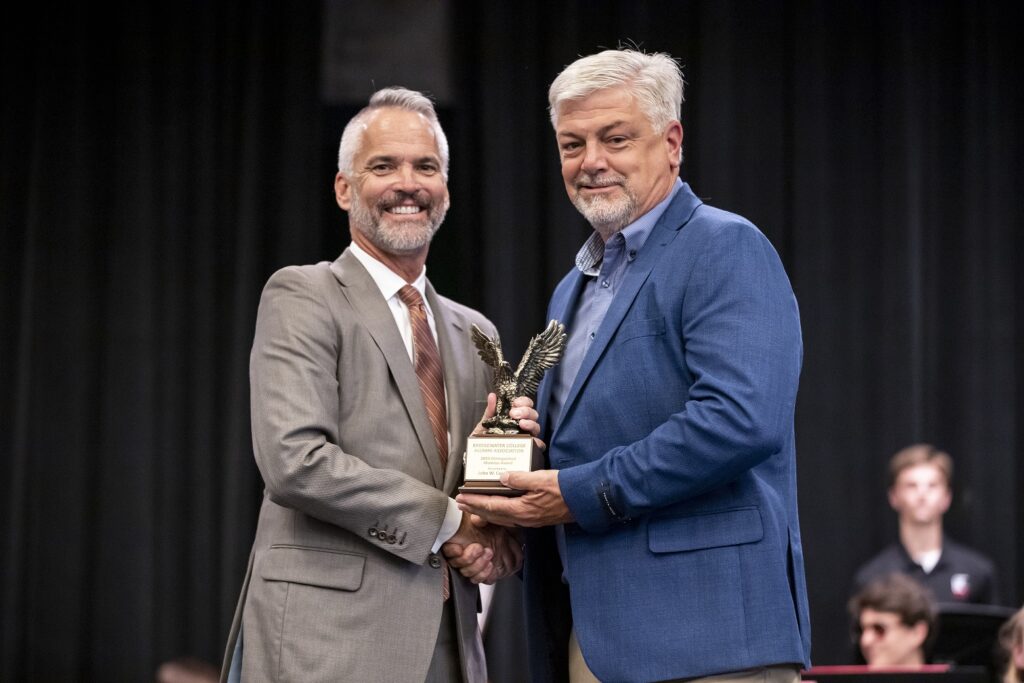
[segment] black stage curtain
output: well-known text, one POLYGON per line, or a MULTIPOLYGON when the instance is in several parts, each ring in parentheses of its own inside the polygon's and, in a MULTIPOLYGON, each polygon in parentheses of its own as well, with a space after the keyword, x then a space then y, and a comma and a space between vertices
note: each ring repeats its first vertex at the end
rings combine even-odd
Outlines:
POLYGON ((319 8, 316 4, 168 3, 74 3, 51 11, 36 7, 27 23, 5 21, 1 30, 0 199, 4 241, 0 272, 3 446, 1 479, 3 540, 0 681, 151 681, 157 663, 185 653, 218 662, 252 538, 260 487, 249 446, 247 358, 260 288, 269 272, 284 260, 314 260, 324 252, 316 204, 328 188, 309 159, 319 156, 317 95, 319 8))
MULTIPOLYGON (((550 79, 573 58, 627 40, 680 57, 688 80, 684 176, 708 202, 749 217, 769 236, 783 257, 801 305, 806 350, 797 425, 802 520, 814 624, 816 664, 835 663, 849 657, 844 605, 855 566, 896 536, 883 491, 887 456, 908 443, 926 439, 949 450, 958 464, 949 532, 996 559, 1007 605, 1024 600, 1024 369, 1021 173, 1023 108, 1015 46, 1023 24, 1017 5, 963 1, 879 2, 464 2, 437 2, 446 15, 449 93, 439 108, 452 145, 452 210, 430 256, 430 276, 441 291, 485 311, 503 332, 508 355, 518 357, 530 335, 543 328, 547 294, 569 266, 587 228, 565 198, 545 105, 550 79)), ((374 88, 393 83, 427 87, 401 75, 400 63, 424 58, 413 50, 364 75, 365 89, 344 106, 324 101, 321 86, 324 7, 316 3, 188 3, 171 6, 119 3, 54 10, 36 5, 27 20, 0 24, 0 382, 2 531, 0 680, 147 680, 160 661, 188 653, 218 663, 255 526, 261 484, 249 451, 247 359, 260 287, 281 265, 333 258, 348 240, 332 198, 333 156, 340 125, 374 88)), ((402 3, 348 3, 341 9, 384 23, 402 21, 402 3)))

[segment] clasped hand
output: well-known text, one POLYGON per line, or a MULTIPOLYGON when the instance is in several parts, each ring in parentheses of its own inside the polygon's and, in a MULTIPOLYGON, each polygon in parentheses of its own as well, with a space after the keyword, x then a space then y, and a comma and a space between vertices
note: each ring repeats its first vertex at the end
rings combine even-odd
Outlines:
POLYGON ((572 522, 573 518, 561 495, 556 470, 541 470, 533 472, 510 472, 502 475, 501 482, 507 486, 527 491, 522 496, 511 498, 495 495, 460 494, 455 499, 464 514, 461 528, 442 549, 450 564, 475 583, 490 583, 518 571, 522 561, 522 548, 516 527, 535 527, 572 522), (486 538, 467 540, 466 533, 474 529, 486 538))
POLYGON ((523 559, 522 544, 515 530, 488 524, 480 519, 464 513, 459 529, 451 539, 442 546, 442 551, 451 566, 474 583, 492 584, 497 580, 515 573, 521 568, 523 559))

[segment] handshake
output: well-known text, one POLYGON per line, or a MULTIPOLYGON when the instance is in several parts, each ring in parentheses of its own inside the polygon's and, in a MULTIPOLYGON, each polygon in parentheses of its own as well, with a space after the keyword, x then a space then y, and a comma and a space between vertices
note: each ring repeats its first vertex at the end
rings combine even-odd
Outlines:
MULTIPOLYGON (((570 522, 574 520, 561 494, 557 470, 538 470, 531 472, 507 472, 500 477, 502 484, 525 492, 516 498, 462 493, 455 498, 463 514, 459 529, 441 548, 451 566, 475 583, 490 583, 517 572, 523 563, 523 547, 517 527, 540 527, 570 522)), ((539 433, 538 416, 529 397, 519 397, 513 400, 509 416, 519 421, 520 428, 536 438, 539 433)), ((484 419, 494 414, 495 396, 490 394, 484 419)), ((537 439, 538 447, 543 449, 545 445, 537 439)))
MULTIPOLYGON (((459 529, 441 548, 450 566, 475 583, 491 584, 500 579, 518 572, 523 563, 523 545, 517 529, 490 524, 480 516, 464 511, 459 529)), ((533 408, 533 401, 527 397, 519 397, 513 400, 508 412, 509 417, 517 420, 520 428, 536 437, 540 431, 537 412, 533 408)), ((497 399, 495 394, 491 393, 483 416, 473 434, 483 433, 483 422, 495 415, 497 399)))
POLYGON ((523 560, 523 546, 516 529, 489 524, 479 517, 464 512, 458 531, 442 547, 442 552, 447 559, 450 566, 475 583, 491 584, 500 579, 515 573, 521 568, 523 560))

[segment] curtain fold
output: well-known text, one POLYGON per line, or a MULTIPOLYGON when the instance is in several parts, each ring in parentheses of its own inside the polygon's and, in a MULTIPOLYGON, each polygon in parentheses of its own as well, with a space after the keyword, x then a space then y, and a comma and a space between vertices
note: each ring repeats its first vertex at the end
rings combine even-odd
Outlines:
POLYGON ((248 421, 247 362, 259 290, 271 270, 290 261, 322 259, 318 204, 330 184, 318 175, 317 102, 319 6, 311 2, 289 7, 240 3, 194 3, 176 7, 120 3, 98 7, 73 6, 60 13, 37 9, 30 24, 4 23, 0 198, 3 216, 3 303, 4 459, 2 680, 147 680, 166 658, 188 653, 218 662, 254 529, 261 485, 251 457, 248 421))

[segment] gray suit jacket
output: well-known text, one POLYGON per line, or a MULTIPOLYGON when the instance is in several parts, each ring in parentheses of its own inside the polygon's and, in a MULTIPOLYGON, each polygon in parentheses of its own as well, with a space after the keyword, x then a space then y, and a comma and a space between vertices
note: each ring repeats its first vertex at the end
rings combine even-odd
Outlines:
MULTIPOLYGON (((478 357, 468 335, 471 322, 493 334, 495 329, 481 314, 438 295, 428 283, 427 299, 434 314, 445 375, 452 448, 446 472, 441 466, 415 372, 386 301, 363 266, 347 249, 335 262, 284 268, 270 277, 261 299, 250 363, 252 427, 255 458, 266 487, 254 545, 228 643, 225 672, 241 627, 243 644, 242 681, 424 681, 442 616, 442 570, 431 549, 444 519, 448 497, 460 483, 465 440, 483 412, 491 373, 478 357)), ((476 624, 478 589, 453 571, 452 587, 466 681, 486 680, 483 652, 476 624)))

